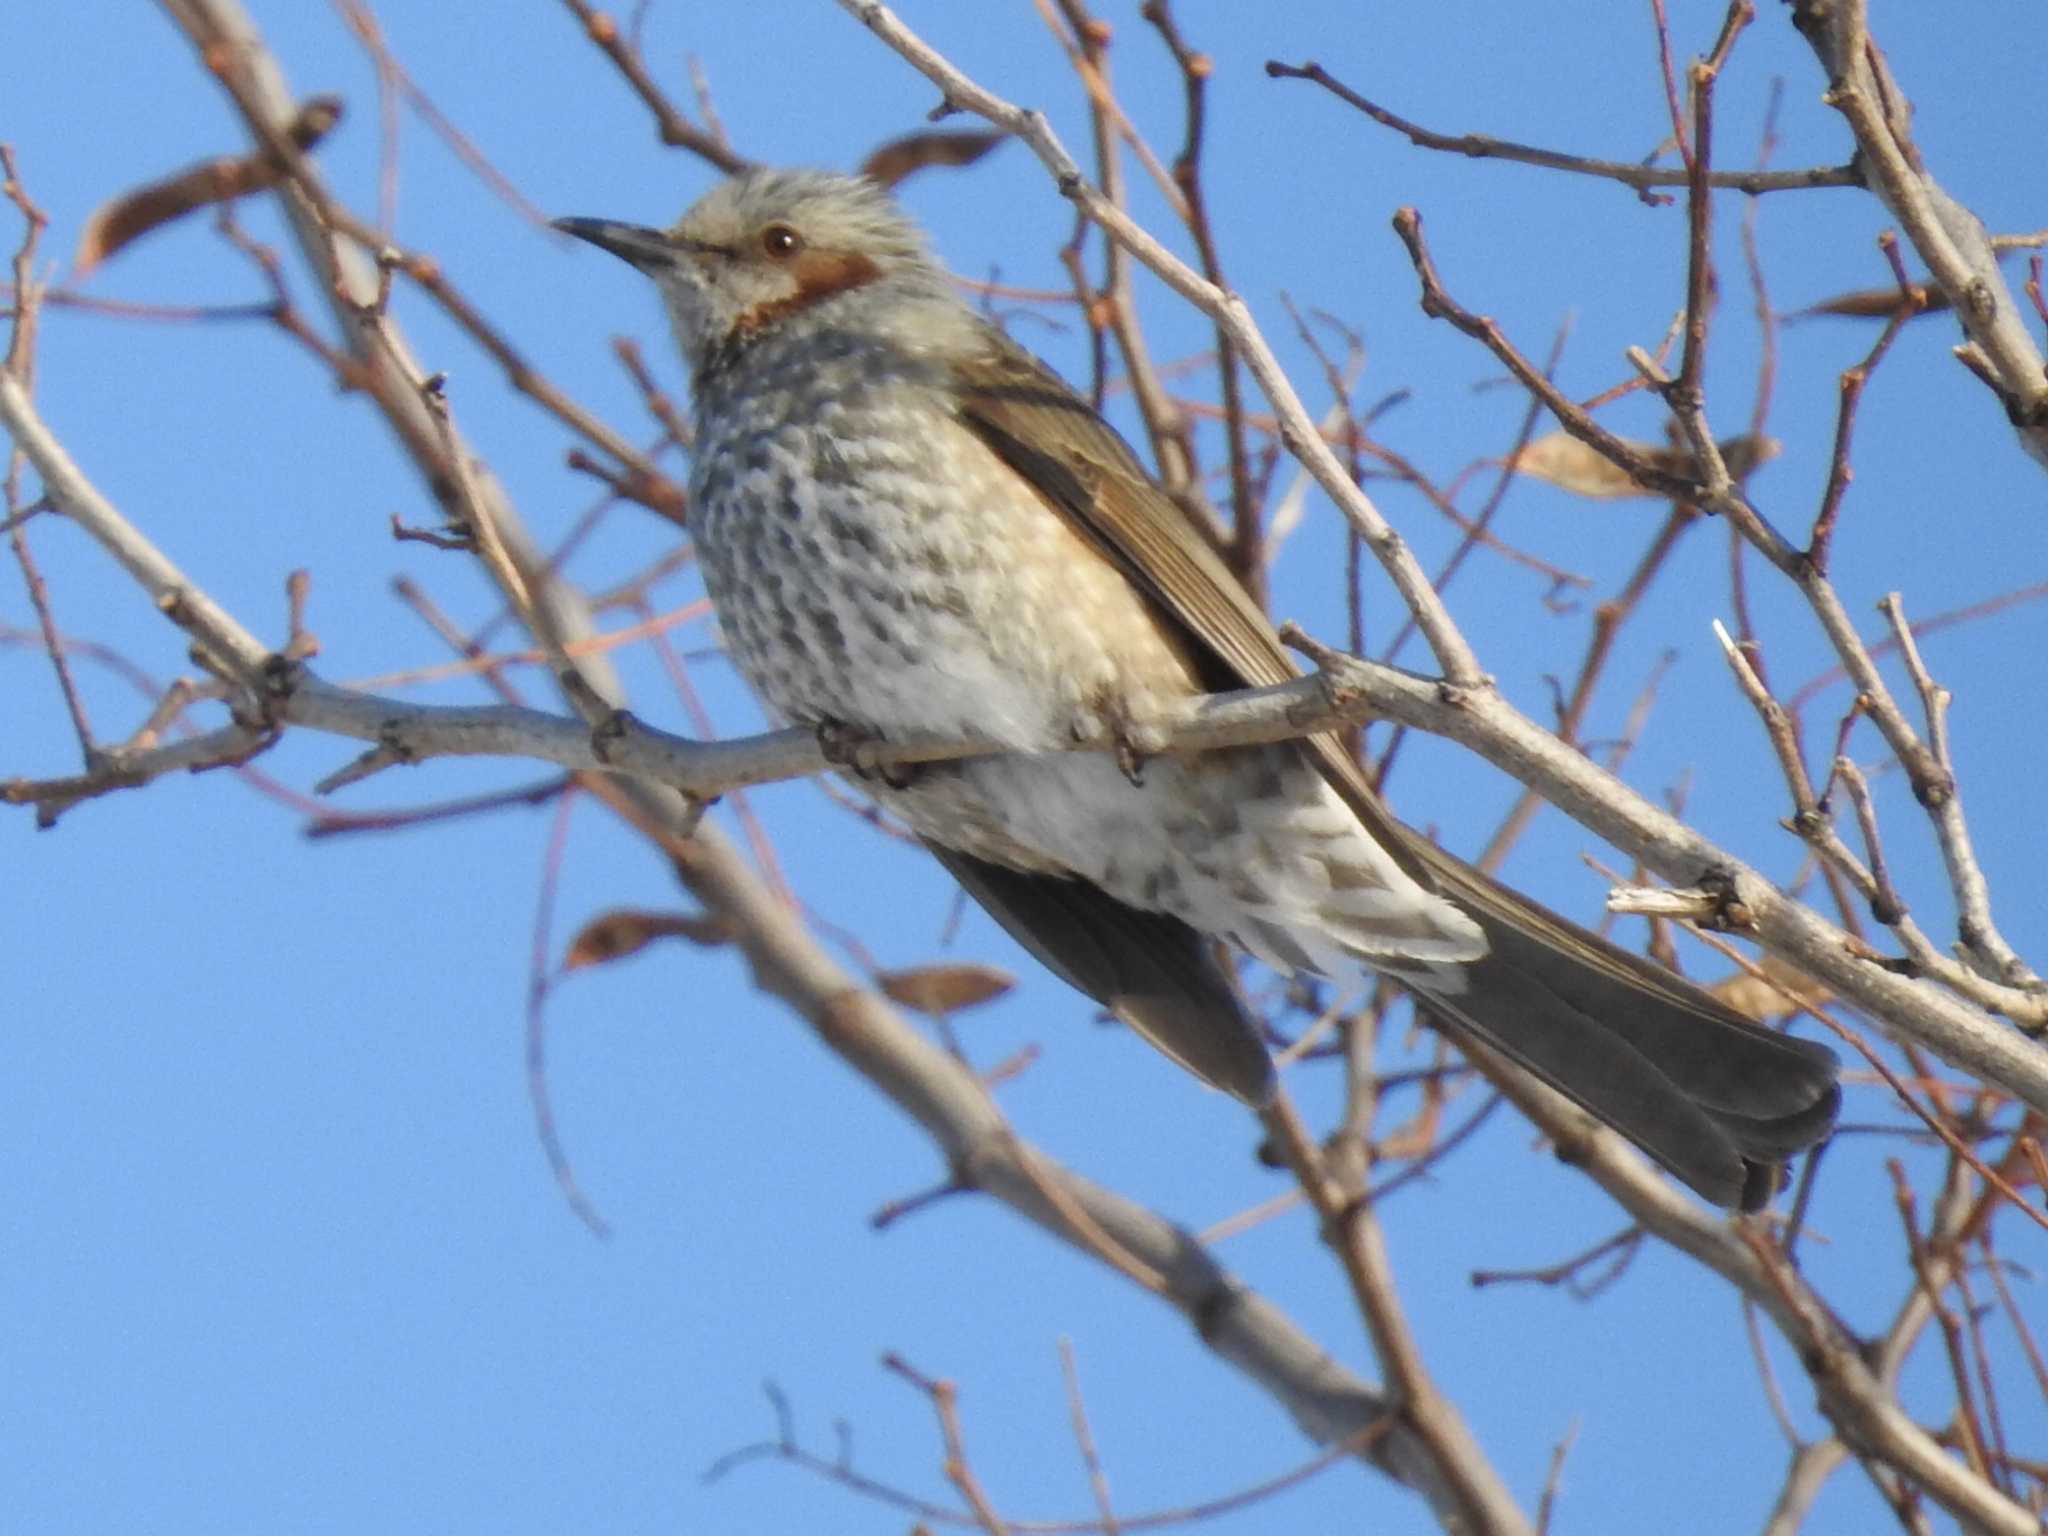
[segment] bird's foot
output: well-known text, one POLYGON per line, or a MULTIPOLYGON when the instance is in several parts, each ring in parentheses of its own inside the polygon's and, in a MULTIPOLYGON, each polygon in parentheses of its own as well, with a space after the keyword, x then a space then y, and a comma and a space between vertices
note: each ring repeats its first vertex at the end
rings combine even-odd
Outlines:
POLYGON ((1141 723, 1124 710, 1118 709, 1110 714, 1109 723, 1113 745, 1113 755, 1120 772, 1133 787, 1143 787, 1146 767, 1150 760, 1162 754, 1167 746, 1165 735, 1156 727, 1141 723))
POLYGON ((821 752, 834 766, 864 782, 877 782, 891 789, 906 789, 916 781, 921 765, 877 761, 875 749, 884 739, 879 733, 847 722, 827 719, 816 722, 815 731, 821 752))
POLYGON ((1134 708, 1132 700, 1117 689, 1104 688, 1089 698, 1069 720, 1067 728, 1073 741, 1101 751, 1106 747, 1124 778, 1134 787, 1143 787, 1145 767, 1150 759, 1163 754, 1169 743, 1164 731, 1140 716, 1145 712, 1134 708))
POLYGON ((1126 736, 1119 731, 1114 748, 1115 760, 1120 771, 1133 787, 1142 787, 1147 756, 1126 736))

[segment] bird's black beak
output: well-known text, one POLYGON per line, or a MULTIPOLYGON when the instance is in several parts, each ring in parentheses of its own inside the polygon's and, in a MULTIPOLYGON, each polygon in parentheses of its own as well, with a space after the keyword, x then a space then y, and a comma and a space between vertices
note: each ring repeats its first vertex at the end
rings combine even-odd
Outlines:
POLYGON ((597 218, 570 217, 552 220, 552 227, 604 249, 645 273, 652 274, 673 266, 678 258, 677 246, 666 233, 657 229, 625 222, 597 218))

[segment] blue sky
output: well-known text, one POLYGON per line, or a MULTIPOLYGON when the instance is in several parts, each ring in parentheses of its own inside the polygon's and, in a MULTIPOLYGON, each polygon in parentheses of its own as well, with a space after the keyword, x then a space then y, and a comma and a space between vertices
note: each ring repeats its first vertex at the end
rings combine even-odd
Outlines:
MULTIPOLYGON (((876 1234, 868 1216, 939 1177, 930 1148, 719 953, 671 947, 566 980, 549 1006, 550 1085, 563 1139, 615 1236, 598 1242, 568 1212, 539 1153, 522 1068, 528 957, 554 810, 517 810, 418 831, 306 841, 299 816, 221 773, 81 806, 50 833, 0 817, 0 907, 9 935, 0 1154, 12 1171, 0 1257, 0 1420, 11 1530, 901 1532, 909 1518, 772 1463, 702 1481, 716 1457, 775 1432, 762 1381, 780 1383, 809 1445, 831 1456, 844 1419, 861 1471, 948 1502, 930 1408, 877 1364, 886 1349, 958 1382, 974 1464, 1007 1515, 1082 1519, 1092 1507, 1069 1427, 1057 1343, 1069 1338, 1121 1514, 1197 1502, 1287 1470, 1312 1450, 1269 1401, 1195 1346, 1180 1321, 984 1201, 952 1200, 876 1234)), ((1508 443, 1524 405, 1471 343, 1421 316, 1390 214, 1416 204, 1451 290, 1539 353, 1569 320, 1562 383, 1582 399, 1622 378, 1624 346, 1656 343, 1683 299, 1682 208, 1649 209, 1613 186, 1423 153, 1261 62, 1311 59, 1419 122, 1629 159, 1667 132, 1647 6, 1543 7, 1539 24, 1485 4, 1231 6, 1184 3, 1188 35, 1215 54, 1208 187, 1227 267, 1317 410, 1325 398, 1281 301, 1332 311, 1367 338, 1363 399, 1412 390, 1380 435, 1440 478, 1508 443)), ((1418 1339, 1505 1478, 1533 1507, 1554 1444, 1573 1432, 1558 1529, 1739 1528, 1761 1523, 1784 1464, 1735 1301, 1671 1252, 1651 1252, 1594 1304, 1536 1287, 1471 1287, 1471 1271, 1550 1263, 1614 1231, 1619 1214, 1505 1112, 1385 1219, 1418 1339)), ((468 626, 493 612, 479 573, 385 528, 434 520, 430 501, 373 418, 265 325, 159 326, 53 309, 44 319, 37 390, 44 414, 101 487, 246 624, 282 638, 286 572, 309 568, 325 676, 361 679, 446 655, 389 590, 402 573, 468 626)), ((881 840, 807 784, 749 795, 807 908, 895 966, 956 955, 1016 968, 1028 984, 959 1026, 980 1063, 1036 1041, 1044 1055, 1002 1098, 1020 1128, 1073 1166, 1199 1227, 1275 1193, 1241 1117, 1042 978, 977 914, 945 949, 951 890, 922 857, 881 840)), ((1922 617, 2042 580, 2042 484, 1934 319, 1909 328, 1869 388, 1834 577, 1871 634, 1886 590, 1922 617)), ((666 222, 713 174, 671 150, 563 9, 385 5, 380 19, 412 77, 545 211, 666 222)), ((90 0, 0 11, 1 128, 65 258, 87 213, 111 194, 244 142, 222 96, 154 10, 90 0)), ((607 341, 634 334, 681 397, 652 296, 623 266, 535 231, 405 115, 397 227, 573 394, 640 436, 649 430, 607 341)), ((823 0, 653 9, 650 64, 687 101, 686 52, 699 56, 733 138, 756 158, 850 167, 933 105, 930 87, 823 0)), ((1784 879, 1800 868, 1780 786, 1710 639, 1728 609, 1723 532, 1696 529, 1652 594, 1595 707, 1591 735, 1613 735, 1664 650, 1674 655, 1628 777, 1652 794, 1683 783, 1703 829, 1784 879)), ((2017 0, 1972 8, 1974 36, 1902 4, 1874 8, 1931 164, 1995 231, 2042 226, 2046 12, 2017 0)), ((2048 899, 2037 792, 2048 604, 1931 639, 1983 858, 2009 937, 2039 958, 2048 899)), ((492 364, 402 286, 395 309, 471 437, 543 539, 559 539, 593 500, 559 425, 503 390, 492 364)), ((1010 145, 970 173, 928 173, 904 193, 957 271, 1054 288, 1068 215, 1036 162, 1010 145)), ((1902 1297, 1883 1142, 1851 1136, 1833 1154, 1810 1267, 1856 1328, 1880 1329, 1902 1297)), ((1817 320, 1785 330, 1771 431, 1789 445, 1753 489, 1782 525, 1803 530, 1823 484, 1837 373, 1868 349, 1867 329, 1817 320)), ((1585 642, 1587 612, 1549 613, 1529 573, 1480 558, 1451 603, 1510 697, 1539 718, 1585 642)), ((926 3, 903 13, 992 89, 1044 109, 1077 154, 1088 142, 1079 89, 1029 5, 926 3)), ((1740 44, 1720 102, 1724 162, 1748 161, 1773 76, 1785 78, 1779 165, 1837 163, 1848 147, 1805 46, 1771 5, 1740 44)), ((1871 200, 1845 190, 1765 201, 1759 238, 1780 309, 1886 282, 1871 200)), ((374 70, 326 5, 253 7, 296 89, 341 91, 351 110, 319 160, 359 209, 378 195, 374 70)), ((114 647, 160 680, 186 669, 179 638, 83 539, 38 523, 34 543, 66 631, 114 647)), ((1615 591, 1662 513, 1654 502, 1586 503, 1525 482, 1501 514, 1508 538, 1615 591)), ((1220 1248, 1342 1361, 1373 1374, 1340 1280, 1297 1211, 1220 1248)), ((93 275, 93 295, 173 305, 260 298, 257 280, 200 219, 156 235, 93 275)), ((587 800, 572 812, 553 944, 606 908, 678 904, 663 864, 587 800)), ((1204 1530, 1417 1529, 1422 1510, 1380 1479, 1343 1466, 1204 1530)), ((1416 747, 1391 788, 1403 813, 1470 853, 1513 798, 1493 773, 1438 745, 1416 747)), ((0 775, 70 773, 77 762, 46 664, 14 644, 0 649, 0 775)), ((1723 312, 1707 378, 1717 428, 1742 430, 1758 364, 1731 198, 1721 208, 1723 312)), ((1133 6, 1110 9, 1121 100, 1163 154, 1180 142, 1180 80, 1133 6)), ((1276 570, 1276 613, 1342 637, 1341 539, 1320 500, 1276 570)), ((1567 911, 1597 913, 1596 841, 1552 812, 1538 820, 1508 873, 1567 911)), ((350 809, 414 805, 539 777, 519 764, 437 763, 345 791, 350 809)), ((1933 853, 1896 774, 1879 783, 1898 878, 1937 937, 1950 924, 1933 853)), ((1753 575, 1774 678, 1795 685, 1828 665, 1792 594, 1753 575)), ((665 528, 615 513, 569 571, 599 589, 663 548, 665 528)), ((356 748, 295 735, 260 766, 305 793, 356 748)), ((1200 352, 1209 327, 1148 283, 1140 289, 1158 356, 1200 352)), ((88 668, 85 698, 105 737, 123 736, 145 707, 117 676, 88 668)), ((1385 488, 1381 503, 1433 567, 1454 536, 1415 496, 1385 488)), ((722 730, 759 724, 746 692, 712 659, 692 672, 722 730)), ((1809 1528, 1866 1530, 1880 1506, 1843 1471, 1809 1528)), ((623 661, 643 715, 687 725, 651 656, 623 661)), ((1015 334, 1081 378, 1083 338, 1027 316, 1015 334)), ((2041 1403, 2012 1375, 2006 1430, 2016 1450, 2048 1437, 2041 1403)), ((1673 6, 1682 58, 1710 44, 1720 7, 1673 6)), ((1912 1407, 1946 1402, 1934 1338, 1916 1356, 1912 1407)), ((1618 431, 1657 438, 1657 410, 1638 398, 1607 418, 1618 431)), ((1848 1120, 1899 1123, 1879 1090, 1855 1088, 1848 1120)), ((31 623, 18 578, 0 580, 0 626, 31 623)), ((1812 1434, 1811 1393, 1778 1350, 1793 1415, 1812 1434)), ((1391 633, 1395 599, 1368 583, 1368 636, 1391 633)), ((2014 1223, 2007 1257, 2042 1267, 2048 1247, 2014 1223)), ((275 215, 252 203, 243 222, 281 242, 275 215)))

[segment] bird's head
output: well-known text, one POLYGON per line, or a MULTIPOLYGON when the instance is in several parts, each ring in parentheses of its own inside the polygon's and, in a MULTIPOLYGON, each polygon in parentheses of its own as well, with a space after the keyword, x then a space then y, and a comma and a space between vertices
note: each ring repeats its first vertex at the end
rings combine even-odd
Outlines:
POLYGON ((653 279, 663 295, 680 345, 693 370, 702 371, 708 360, 794 325, 817 324, 821 315, 851 329, 917 333, 916 323, 970 314, 928 253, 922 233, 871 180, 817 171, 756 168, 716 185, 667 230, 602 219, 565 218, 554 226, 617 255, 653 279))

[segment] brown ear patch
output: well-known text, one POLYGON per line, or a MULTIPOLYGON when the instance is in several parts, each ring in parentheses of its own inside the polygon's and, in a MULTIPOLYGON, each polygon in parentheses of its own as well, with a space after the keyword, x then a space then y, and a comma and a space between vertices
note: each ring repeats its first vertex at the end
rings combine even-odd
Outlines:
POLYGON ((797 285, 794 294, 755 307, 740 318, 733 331, 737 338, 748 338, 827 298, 866 285, 880 276, 880 269, 872 259, 858 252, 809 249, 796 256, 787 266, 797 285))

